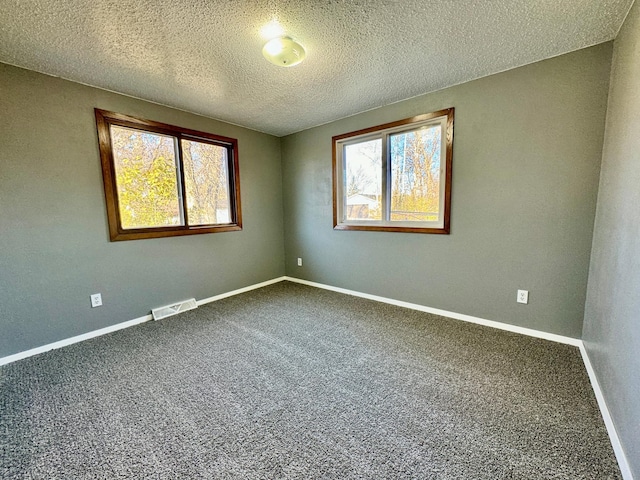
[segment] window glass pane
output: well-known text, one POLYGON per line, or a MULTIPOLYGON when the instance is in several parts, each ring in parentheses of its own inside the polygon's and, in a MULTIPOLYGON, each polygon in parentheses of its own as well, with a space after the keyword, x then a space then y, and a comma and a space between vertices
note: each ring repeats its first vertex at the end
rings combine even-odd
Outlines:
POLYGON ((149 228, 182 225, 178 184, 177 179, 175 145, 173 137, 119 126, 111 125, 111 137, 121 224, 123 229, 149 228))
POLYGON ((424 127, 417 130, 390 135, 391 169, 391 200, 390 221, 408 221, 415 222, 438 221, 440 209, 440 173, 441 151, 441 125, 424 127))
POLYGON ((345 176, 344 183, 346 203, 344 213, 345 220, 382 220, 382 139, 376 139, 355 144, 345 145, 344 150, 344 172, 345 176))
POLYGON ((189 225, 204 225, 232 223, 229 190, 228 151, 226 147, 190 140, 182 140, 183 162, 188 218, 189 225))

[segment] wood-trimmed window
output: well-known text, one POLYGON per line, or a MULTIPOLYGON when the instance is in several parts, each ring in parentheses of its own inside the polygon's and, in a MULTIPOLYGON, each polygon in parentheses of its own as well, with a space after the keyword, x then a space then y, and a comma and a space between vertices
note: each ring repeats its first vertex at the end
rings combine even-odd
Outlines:
POLYGON ((222 232, 242 229, 237 139, 192 130, 102 110, 95 109, 110 236, 112 241, 222 232))
POLYGON ((334 230, 364 230, 448 234, 450 218, 454 107, 431 113, 332 137, 333 161, 333 210, 334 230))

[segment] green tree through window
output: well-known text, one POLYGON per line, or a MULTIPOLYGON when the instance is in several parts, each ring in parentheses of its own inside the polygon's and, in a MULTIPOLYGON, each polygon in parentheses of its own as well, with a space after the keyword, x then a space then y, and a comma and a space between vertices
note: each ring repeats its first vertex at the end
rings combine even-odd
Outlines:
POLYGON ((235 230, 241 229, 237 149, 237 141, 233 139, 95 109, 97 122, 111 240, 123 240, 235 230))

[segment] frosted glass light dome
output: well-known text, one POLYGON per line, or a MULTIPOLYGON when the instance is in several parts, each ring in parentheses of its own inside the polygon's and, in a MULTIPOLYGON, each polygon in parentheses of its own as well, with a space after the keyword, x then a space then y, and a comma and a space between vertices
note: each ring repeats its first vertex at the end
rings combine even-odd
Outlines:
POLYGON ((263 56, 269 61, 275 65, 285 67, 289 67, 294 66, 300 63, 304 60, 306 53, 303 46, 289 37, 284 36, 271 39, 264 46, 262 50, 263 56))

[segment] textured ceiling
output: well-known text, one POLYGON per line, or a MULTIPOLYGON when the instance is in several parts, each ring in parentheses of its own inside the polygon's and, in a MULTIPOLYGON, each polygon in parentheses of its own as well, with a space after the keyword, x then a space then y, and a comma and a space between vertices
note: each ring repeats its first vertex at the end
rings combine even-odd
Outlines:
POLYGON ((232 0, 136 0, 2 0, 0 11, 0 61, 160 103, 280 136, 390 103, 613 39, 616 35, 633 0, 337 0, 317 1, 287 0, 250 1, 232 0), (305 46, 308 58, 297 67, 283 68, 268 63, 260 53, 265 40, 259 30, 276 15, 287 33, 305 46))

